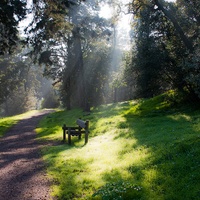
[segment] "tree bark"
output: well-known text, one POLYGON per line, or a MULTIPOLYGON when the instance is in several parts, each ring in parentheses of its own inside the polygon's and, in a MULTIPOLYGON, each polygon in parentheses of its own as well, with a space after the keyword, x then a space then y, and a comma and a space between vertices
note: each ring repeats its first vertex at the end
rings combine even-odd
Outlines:
POLYGON ((83 63, 83 55, 81 45, 81 36, 79 32, 79 28, 75 26, 72 32, 73 33, 74 47, 75 62, 74 69, 76 69, 78 74, 77 81, 78 86, 79 90, 79 97, 80 105, 86 112, 88 109, 87 103, 88 104, 86 96, 86 89, 85 78, 84 74, 85 74, 83 63))

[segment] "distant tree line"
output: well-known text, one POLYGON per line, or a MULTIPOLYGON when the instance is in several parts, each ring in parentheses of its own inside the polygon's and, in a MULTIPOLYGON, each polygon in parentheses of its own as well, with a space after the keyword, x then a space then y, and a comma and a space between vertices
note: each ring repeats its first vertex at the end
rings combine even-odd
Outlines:
POLYGON ((37 66, 32 64, 29 59, 22 54, 18 52, 18 54, 15 53, 11 55, 0 56, 0 106, 0 116, 7 116, 17 114, 31 110, 45 108, 59 107, 59 101, 55 94, 56 90, 52 86, 52 81, 48 80, 43 77, 43 73, 42 69, 37 66))
MULTIPOLYGON (((133 15, 132 28, 131 35, 132 47, 131 51, 124 52, 123 61, 119 64, 117 59, 121 54, 115 45, 115 25, 117 20, 120 16, 120 2, 109 0, 97 0, 91 1, 67 0, 55 1, 45 0, 33 1, 32 7, 27 11, 26 1, 19 0, 15 1, 11 1, 7 0, 0 4, 0 17, 0 26, 3 30, 0 34, 0 54, 5 55, 13 52, 20 40, 18 36, 17 27, 19 21, 23 20, 27 12, 32 14, 32 20, 25 30, 27 37, 20 43, 28 46, 28 51, 25 55, 29 55, 33 62, 42 66, 43 71, 43 75, 53 80, 53 84, 57 91, 56 95, 63 106, 69 109, 74 106, 81 106, 84 110, 89 111, 91 106, 95 106, 104 103, 114 102, 138 98, 148 98, 170 89, 176 89, 185 93, 193 100, 199 100, 200 96, 200 88, 199 75, 200 51, 199 47, 200 41, 200 2, 197 0, 179 0, 175 3, 171 3, 160 0, 134 0, 127 4, 128 9, 128 13, 133 15), (107 3, 116 8, 116 16, 108 20, 103 18, 99 17, 98 12, 101 8, 102 2, 107 3), (112 60, 115 54, 115 64, 112 60), (9 13, 5 13, 9 8, 9 13)), ((13 79, 8 85, 7 89, 1 88, 1 94, 7 95, 13 91, 16 85, 15 81, 24 82, 13 79)), ((28 68, 22 64, 15 63, 16 67, 12 68, 13 75, 18 68, 24 72, 28 68)), ((1 61, 6 63, 6 58, 1 61)), ((5 97, 1 102, 5 102, 5 97)))

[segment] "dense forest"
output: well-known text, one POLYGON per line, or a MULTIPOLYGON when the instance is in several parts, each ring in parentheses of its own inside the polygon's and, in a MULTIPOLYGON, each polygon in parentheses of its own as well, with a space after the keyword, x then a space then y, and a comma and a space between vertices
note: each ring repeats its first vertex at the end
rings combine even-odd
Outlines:
POLYGON ((22 0, 3 0, 0 4, 0 103, 0 115, 11 115, 23 112, 27 110, 62 106, 67 109, 74 107, 80 107, 87 111, 92 107, 105 103, 123 101, 138 98, 149 98, 169 90, 177 90, 183 93, 188 100, 199 102, 200 96, 200 0, 179 0, 172 2, 161 0, 131 0, 127 1, 113 0, 59 0, 55 1, 47 0, 30 1, 22 0), (131 48, 124 49, 117 45, 117 25, 124 14, 132 17, 130 35, 131 48), (107 19, 100 15, 100 11, 106 4, 111 8, 112 16, 107 19), (26 20, 24 29, 19 25, 26 20))

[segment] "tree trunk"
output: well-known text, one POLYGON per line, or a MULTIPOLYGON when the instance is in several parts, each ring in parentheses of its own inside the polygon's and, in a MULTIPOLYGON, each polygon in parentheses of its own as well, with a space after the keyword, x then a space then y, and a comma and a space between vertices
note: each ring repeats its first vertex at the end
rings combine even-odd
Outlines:
POLYGON ((79 28, 78 27, 74 27, 73 32, 74 46, 73 53, 74 51, 75 58, 74 69, 76 69, 75 74, 77 71, 77 84, 79 93, 79 97, 80 105, 84 110, 88 110, 88 104, 86 96, 86 89, 85 78, 84 74, 85 74, 84 70, 83 61, 83 57, 81 45, 81 36, 79 32, 79 28))
POLYGON ((70 77, 68 77, 67 81, 66 85, 67 84, 66 90, 67 88, 66 95, 66 104, 67 110, 71 110, 71 89, 70 91, 71 87, 70 89, 70 82, 71 84, 70 80, 71 82, 70 77))

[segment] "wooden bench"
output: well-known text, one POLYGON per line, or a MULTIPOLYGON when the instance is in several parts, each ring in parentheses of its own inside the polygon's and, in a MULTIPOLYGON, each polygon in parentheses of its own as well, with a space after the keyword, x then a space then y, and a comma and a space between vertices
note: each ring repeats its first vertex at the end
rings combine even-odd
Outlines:
POLYGON ((89 123, 88 119, 87 121, 80 120, 82 119, 77 119, 76 124, 79 126, 75 127, 70 127, 65 125, 67 124, 64 124, 62 128, 63 130, 63 141, 67 140, 66 139, 66 134, 68 134, 68 144, 71 144, 71 136, 78 136, 79 139, 81 139, 81 135, 84 134, 85 134, 85 145, 88 141, 89 127, 89 123))

